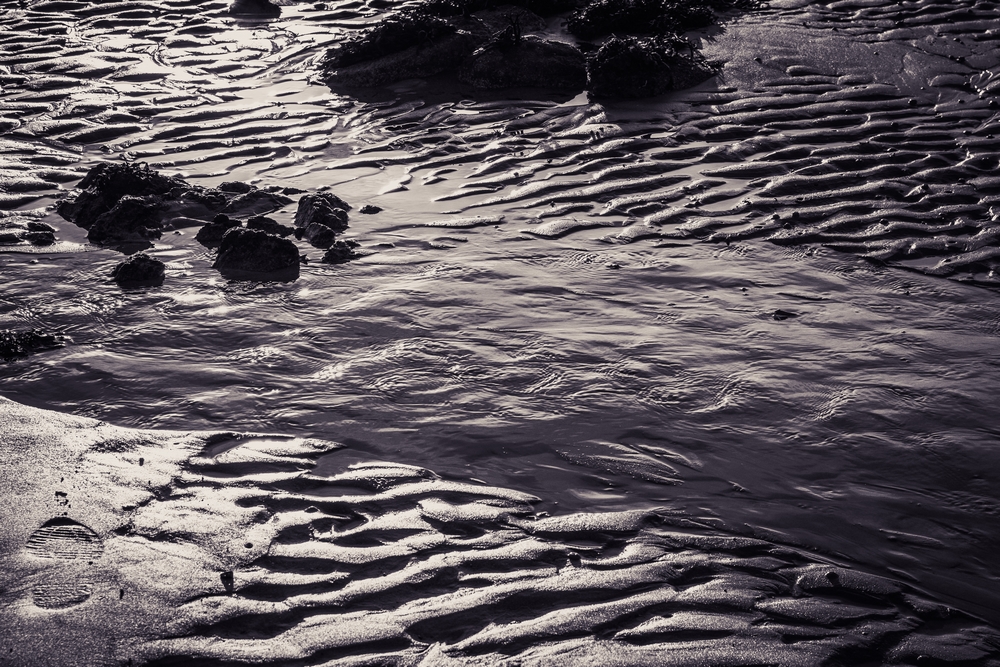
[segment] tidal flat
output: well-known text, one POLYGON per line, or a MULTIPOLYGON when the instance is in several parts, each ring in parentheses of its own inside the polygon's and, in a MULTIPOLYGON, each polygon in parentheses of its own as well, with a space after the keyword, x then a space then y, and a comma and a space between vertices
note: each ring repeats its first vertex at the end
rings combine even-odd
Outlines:
MULTIPOLYGON (((277 13, 232 13, 228 0, 23 1, 0 10, 0 665, 1000 665, 1000 465, 998 264, 1000 260, 1000 4, 989 1, 778 0, 687 34, 713 72, 697 85, 637 99, 611 99, 565 88, 484 89, 468 78, 432 75, 366 88, 329 87, 329 52, 411 2, 280 2, 277 13), (167 178, 155 206, 128 192, 74 224, 103 165, 125 165, 167 178), (251 262, 229 271, 219 257, 237 238, 281 238, 284 275, 257 275, 251 262), (133 280, 119 264, 141 250, 133 280)), ((569 44, 565 11, 519 27, 569 44)))

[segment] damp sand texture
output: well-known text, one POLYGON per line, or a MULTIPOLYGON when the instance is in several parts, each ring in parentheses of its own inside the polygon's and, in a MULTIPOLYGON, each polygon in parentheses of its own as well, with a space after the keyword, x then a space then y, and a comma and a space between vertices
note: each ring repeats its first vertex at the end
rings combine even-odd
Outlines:
MULTIPOLYGON (((408 81, 353 96, 333 92, 317 78, 325 50, 382 16, 382 4, 284 3, 278 18, 239 18, 222 2, 29 2, 0 13, 0 221, 1 329, 56 342, 3 361, 3 414, 2 655, 12 664, 612 664, 997 664, 1000 597, 995 565, 1000 530, 995 283, 998 21, 994 2, 778 2, 699 37, 705 57, 723 62, 719 75, 692 89, 642 101, 608 102, 552 91, 483 93, 451 83, 408 81), (307 259, 294 282, 226 280, 191 226, 168 230, 145 251, 166 265, 162 287, 121 288, 110 277, 122 254, 86 243, 86 233, 52 211, 92 167, 125 158, 206 189, 237 181, 300 196, 331 191, 354 205, 344 239, 358 243, 358 259, 330 266, 308 242, 294 241, 307 259), (33 244, 27 234, 54 234, 49 245, 33 244)), ((293 227, 295 204, 267 215, 293 227)))

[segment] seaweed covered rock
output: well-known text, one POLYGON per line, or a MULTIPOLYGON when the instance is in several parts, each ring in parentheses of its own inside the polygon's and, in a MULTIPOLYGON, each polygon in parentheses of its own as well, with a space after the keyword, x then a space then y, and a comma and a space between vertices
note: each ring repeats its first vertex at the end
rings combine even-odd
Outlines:
POLYGON ((212 221, 201 228, 196 235, 196 240, 203 245, 210 248, 218 247, 227 231, 241 224, 239 220, 231 218, 225 214, 218 214, 212 221))
POLYGON ((475 50, 478 41, 469 32, 460 30, 446 20, 423 12, 405 11, 389 15, 372 28, 337 46, 328 53, 324 68, 326 81, 330 86, 372 87, 410 78, 422 78, 457 69, 460 63, 475 50))
POLYGON ((20 331, 6 330, 0 330, 0 360, 9 361, 17 358, 24 357, 37 352, 62 346, 63 342, 61 336, 40 332, 36 330, 20 331))
POLYGON ((316 247, 323 248, 328 248, 333 244, 336 234, 347 229, 348 225, 348 211, 351 207, 340 198, 331 193, 319 193, 304 196, 300 199, 294 221, 297 238, 303 238, 316 247))
POLYGON ((120 287, 160 286, 163 282, 165 277, 165 266, 163 262, 142 252, 138 252, 130 256, 115 267, 110 275, 120 287))
POLYGON ((714 71, 700 56, 685 39, 674 37, 655 37, 642 39, 634 37, 613 37, 605 42, 597 51, 588 58, 588 85, 590 93, 596 97, 615 98, 640 98, 658 95, 670 90, 690 87, 713 75, 714 71))
POLYGON ((524 37, 518 35, 516 39, 501 42, 479 49, 466 60, 459 72, 459 79, 481 89, 501 89, 511 87, 543 87, 561 89, 581 90, 586 86, 587 78, 585 59, 581 51, 570 44, 544 39, 531 35, 524 37))
POLYGON ((351 240, 338 240, 333 243, 325 253, 321 260, 323 263, 334 264, 338 264, 347 262, 360 256, 355 250, 360 244, 351 240))
POLYGON ((291 241, 262 231, 235 227, 225 233, 220 244, 217 259, 212 266, 225 274, 284 274, 280 277, 297 277, 300 258, 297 246, 291 241))
POLYGON ((287 197, 238 182, 225 183, 218 189, 190 185, 180 178, 164 176, 145 165, 130 163, 103 163, 92 168, 78 186, 79 192, 75 197, 62 201, 58 207, 59 215, 89 231, 88 239, 95 243, 112 245, 147 243, 161 235, 167 221, 177 219, 210 220, 221 212, 237 215, 257 215, 275 210, 292 202, 287 197))

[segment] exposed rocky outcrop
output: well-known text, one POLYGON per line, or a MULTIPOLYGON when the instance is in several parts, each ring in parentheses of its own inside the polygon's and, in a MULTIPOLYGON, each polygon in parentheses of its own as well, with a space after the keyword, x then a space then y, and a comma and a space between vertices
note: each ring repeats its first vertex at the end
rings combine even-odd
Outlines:
MULTIPOLYGON (((427 0, 415 7, 391 15, 330 51, 324 65, 324 77, 330 86, 373 87, 408 78, 421 78, 444 73, 455 73, 462 82, 481 89, 528 87, 578 90, 596 81, 598 97, 643 97, 694 85, 715 72, 705 64, 695 45, 680 37, 681 33, 715 24, 726 11, 758 9, 761 0, 594 0, 588 3, 525 1, 504 6, 490 0, 427 0), (588 40, 614 34, 644 38, 623 44, 619 37, 612 37, 599 47, 606 52, 600 57, 586 60, 577 46, 543 37, 549 25, 531 10, 544 14, 575 9, 566 26, 575 37, 588 40), (628 80, 616 85, 612 79, 623 72, 628 80), (639 69, 627 71, 628 64, 635 64, 639 69)), ((592 51, 595 45, 586 43, 583 50, 592 51)))
POLYGON ((272 4, 266 0, 234 0, 229 9, 229 14, 238 16, 261 17, 278 17, 281 11, 280 7, 272 4))
POLYGON ((62 337, 52 334, 41 332, 37 330, 20 331, 8 330, 0 330, 0 360, 10 361, 17 358, 28 356, 37 352, 62 346, 63 342, 62 337))
POLYGON ((464 62, 459 72, 459 79, 480 89, 500 89, 514 87, 543 87, 582 90, 587 83, 586 61, 581 51, 576 46, 531 35, 524 37, 518 35, 515 39, 495 44, 479 49, 464 62))
POLYGON ((348 211, 351 207, 342 199, 331 193, 316 193, 318 194, 305 195, 300 199, 294 221, 296 238, 303 238, 316 247, 325 249, 330 247, 334 242, 336 234, 348 229, 348 211))
POLYGON ((139 244, 149 246, 150 242, 160 237, 168 220, 176 219, 211 220, 221 213, 237 216, 257 215, 275 210, 292 202, 283 195, 235 182, 225 183, 219 188, 206 188, 192 185, 177 177, 167 177, 143 165, 132 163, 103 163, 91 169, 79 184, 76 196, 60 202, 57 210, 62 217, 88 230, 88 239, 94 243, 115 246, 139 244))
POLYGON ((224 274, 240 277, 244 274, 256 276, 266 274, 280 274, 280 279, 293 279, 298 276, 300 256, 297 246, 291 241, 262 231, 235 227, 225 233, 220 244, 217 259, 212 266, 224 274))
POLYGON ((713 75, 715 70, 705 62, 687 41, 681 38, 657 37, 646 38, 626 37, 613 37, 605 42, 597 52, 588 57, 588 88, 591 94, 600 98, 640 98, 658 95, 671 90, 689 87, 713 75))
POLYGON ((165 274, 165 266, 163 262, 142 252, 138 252, 130 256, 125 260, 119 263, 112 271, 111 276, 120 287, 160 286, 164 282, 165 274))

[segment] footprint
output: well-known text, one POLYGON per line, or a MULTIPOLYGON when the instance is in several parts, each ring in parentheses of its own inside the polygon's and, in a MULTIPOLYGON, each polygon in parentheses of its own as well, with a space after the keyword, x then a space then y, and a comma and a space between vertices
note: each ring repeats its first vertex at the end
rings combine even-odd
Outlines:
MULTIPOLYGON (((68 518, 56 517, 46 522, 28 538, 26 545, 27 552, 36 557, 68 562, 86 561, 88 566, 103 553, 103 543, 100 537, 85 525, 68 518)), ((64 609, 83 603, 92 596, 94 582, 86 573, 69 571, 65 565, 32 588, 32 601, 38 607, 46 609, 64 609)))

